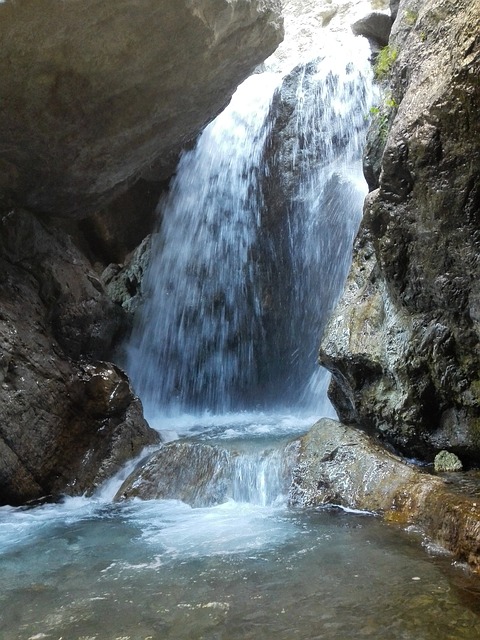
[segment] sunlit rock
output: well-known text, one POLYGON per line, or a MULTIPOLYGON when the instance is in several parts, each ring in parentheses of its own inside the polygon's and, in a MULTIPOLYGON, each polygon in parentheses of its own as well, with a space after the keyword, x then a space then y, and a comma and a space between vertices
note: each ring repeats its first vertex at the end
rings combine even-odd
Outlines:
POLYGON ((480 502, 474 497, 456 491, 440 478, 424 472, 387 451, 376 441, 360 431, 330 419, 322 419, 301 439, 290 492, 291 504, 297 506, 316 506, 331 504, 379 513, 389 522, 405 525, 414 525, 420 528, 432 542, 450 551, 456 559, 467 563, 477 572, 480 568, 480 502))

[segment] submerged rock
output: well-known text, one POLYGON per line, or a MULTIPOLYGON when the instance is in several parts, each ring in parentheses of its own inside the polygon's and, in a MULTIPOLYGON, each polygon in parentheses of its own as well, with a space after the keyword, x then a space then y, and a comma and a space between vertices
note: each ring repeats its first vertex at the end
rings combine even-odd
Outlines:
POLYGON ((386 99, 387 121, 393 122, 389 131, 377 129, 377 137, 385 136, 378 186, 365 202, 364 217, 355 248, 353 266, 342 298, 325 332, 319 359, 333 374, 331 396, 341 420, 377 433, 403 453, 431 460, 436 452, 446 448, 461 456, 465 463, 476 464, 480 458, 480 273, 479 269, 480 171, 480 86, 477 79, 480 66, 480 3, 462 0, 454 5, 446 0, 429 0, 400 5, 385 60, 391 80, 386 99))
POLYGON ((450 551, 456 559, 466 562, 476 571, 480 570, 480 501, 452 490, 442 479, 421 471, 386 450, 363 432, 330 419, 322 419, 301 439, 290 492, 290 503, 296 506, 316 506, 333 503, 341 506, 380 513, 387 521, 407 525, 413 524, 421 528, 434 543, 450 551))
POLYGON ((0 135, 3 143, 0 155, 0 198, 35 211, 79 217, 96 211, 143 174, 167 177, 172 173, 180 150, 223 108, 238 84, 276 48, 283 35, 277 0, 201 0, 194 2, 186 0, 116 0, 71 0, 65 3, 46 0, 8 0, 0 3, 0 81, 2 88, 0 135))
POLYGON ((229 453, 225 450, 203 444, 187 442, 174 442, 163 446, 127 478, 118 491, 115 499, 120 500, 137 497, 143 499, 175 499, 180 500, 194 507, 205 507, 227 502, 229 453))

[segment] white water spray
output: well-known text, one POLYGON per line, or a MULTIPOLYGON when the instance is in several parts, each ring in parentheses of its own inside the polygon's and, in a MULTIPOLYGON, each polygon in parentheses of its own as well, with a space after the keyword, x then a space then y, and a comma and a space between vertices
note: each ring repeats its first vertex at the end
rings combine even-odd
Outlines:
POLYGON ((138 319, 128 350, 127 369, 151 419, 159 413, 213 413, 300 405, 324 413, 330 412, 326 395, 327 375, 315 364, 320 332, 339 294, 348 268, 352 243, 360 218, 365 188, 361 175, 360 160, 369 104, 370 69, 365 55, 361 65, 338 52, 334 55, 300 66, 290 74, 266 72, 254 75, 241 85, 226 110, 204 131, 195 149, 183 155, 168 197, 160 204, 161 226, 152 250, 155 256, 147 276, 148 299, 138 319), (291 110, 288 135, 282 139, 282 120, 285 108, 291 110), (281 104, 287 92, 294 91, 294 101, 281 104), (290 184, 281 185, 280 173, 290 175, 290 184))

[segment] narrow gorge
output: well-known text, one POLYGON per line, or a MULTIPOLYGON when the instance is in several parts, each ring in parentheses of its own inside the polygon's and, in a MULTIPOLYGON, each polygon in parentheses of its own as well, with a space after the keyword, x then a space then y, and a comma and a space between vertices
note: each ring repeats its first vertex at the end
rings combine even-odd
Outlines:
POLYGON ((4 585, 0 591, 0 632, 4 640, 89 640, 363 638, 474 640, 480 633, 480 366, 479 335, 480 1, 457 0, 0 0, 0 265, 0 535, 4 585))

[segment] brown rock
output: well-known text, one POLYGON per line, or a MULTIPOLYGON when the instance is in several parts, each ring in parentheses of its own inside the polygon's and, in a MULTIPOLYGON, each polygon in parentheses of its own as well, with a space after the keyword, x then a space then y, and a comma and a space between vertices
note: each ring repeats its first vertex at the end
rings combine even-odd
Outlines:
POLYGON ((143 418, 140 403, 133 395, 125 375, 117 368, 106 363, 79 365, 67 357, 61 343, 72 352, 103 353, 109 350, 112 337, 107 335, 114 325, 108 323, 109 310, 113 308, 95 275, 76 249, 61 231, 49 228, 26 212, 13 212, 0 220, 0 380, 0 503, 20 504, 46 495, 64 493, 77 494, 90 491, 146 445, 158 441, 158 435, 148 428, 143 418), (72 320, 72 326, 65 324, 62 331, 52 331, 51 316, 61 317, 64 313, 72 320), (78 333, 78 343, 72 339, 77 311, 86 330, 78 333), (96 325, 91 318, 102 318, 101 309, 107 321, 96 325))
POLYGON ((480 568, 480 501, 449 489, 442 479, 421 471, 387 451, 375 441, 362 432, 330 419, 321 419, 300 441, 298 458, 290 491, 290 502, 297 506, 316 506, 333 503, 345 507, 371 511, 382 514, 385 520, 402 525, 413 524, 421 528, 431 541, 451 552, 456 559, 467 563, 477 572, 480 568))

